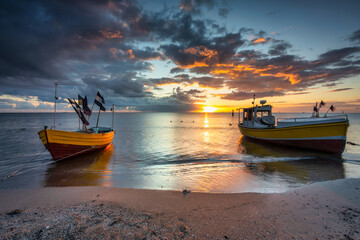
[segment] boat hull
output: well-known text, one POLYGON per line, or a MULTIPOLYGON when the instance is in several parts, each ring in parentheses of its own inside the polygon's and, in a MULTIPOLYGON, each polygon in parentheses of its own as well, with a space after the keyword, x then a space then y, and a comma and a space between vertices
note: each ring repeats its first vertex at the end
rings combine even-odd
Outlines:
POLYGON ((61 160, 89 153, 89 152, 101 150, 107 147, 113 141, 114 131, 103 133, 94 133, 72 132, 64 131, 49 129, 44 129, 40 131, 39 130, 38 134, 44 145, 48 150, 52 156, 54 160, 61 160))
POLYGON ((279 144, 309 149, 336 154, 340 154, 345 150, 347 130, 349 125, 348 121, 343 121, 345 122, 331 123, 311 124, 302 126, 282 127, 265 128, 263 129, 246 127, 239 125, 240 132, 245 136, 254 139, 279 144))

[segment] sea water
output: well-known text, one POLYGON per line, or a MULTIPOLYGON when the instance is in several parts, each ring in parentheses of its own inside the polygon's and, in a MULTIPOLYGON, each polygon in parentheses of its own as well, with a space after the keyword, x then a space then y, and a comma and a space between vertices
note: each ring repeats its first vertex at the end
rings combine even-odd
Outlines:
MULTIPOLYGON (((344 152, 340 157, 318 152, 250 141, 241 135, 237 126, 238 122, 237 115, 233 116, 229 113, 115 113, 113 127, 116 132, 112 145, 103 151, 71 159, 55 162, 47 150, 43 152, 44 147, 37 133, 46 126, 53 126, 54 115, 50 113, 1 113, 0 118, 0 177, 3 178, 17 171, 12 177, 0 182, 0 189, 63 186, 99 186, 167 190, 187 190, 203 192, 280 192, 314 182, 348 178, 360 178, 360 114, 348 114, 350 122, 348 133, 348 141, 354 144, 347 144, 344 152)), ((79 129, 78 117, 73 113, 57 113, 56 118, 56 129, 72 131, 79 129)), ((112 127, 112 113, 101 113, 99 125, 112 127)), ((291 117, 306 117, 310 114, 276 114, 278 118, 291 117)), ((90 119, 90 123, 96 123, 96 112, 90 119)))

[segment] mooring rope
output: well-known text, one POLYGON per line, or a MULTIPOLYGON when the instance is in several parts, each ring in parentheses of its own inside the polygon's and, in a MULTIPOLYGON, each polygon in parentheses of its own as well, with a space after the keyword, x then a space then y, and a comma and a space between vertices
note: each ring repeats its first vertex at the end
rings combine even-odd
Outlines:
POLYGON ((28 162, 24 164, 19 168, 12 173, 7 176, 3 177, 0 181, 3 181, 7 179, 12 177, 13 176, 19 171, 25 167, 25 165, 31 162, 41 155, 46 149, 45 147, 44 150, 37 155, 28 162))

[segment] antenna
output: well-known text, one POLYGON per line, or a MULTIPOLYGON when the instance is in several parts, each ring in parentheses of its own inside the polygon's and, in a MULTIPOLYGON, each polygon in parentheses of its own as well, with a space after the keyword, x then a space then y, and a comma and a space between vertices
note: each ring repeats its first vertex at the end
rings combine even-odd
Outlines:
POLYGON ((55 80, 55 98, 54 103, 55 101, 54 108, 54 128, 55 130, 56 122, 56 100, 58 99, 57 94, 57 90, 58 80, 55 80))

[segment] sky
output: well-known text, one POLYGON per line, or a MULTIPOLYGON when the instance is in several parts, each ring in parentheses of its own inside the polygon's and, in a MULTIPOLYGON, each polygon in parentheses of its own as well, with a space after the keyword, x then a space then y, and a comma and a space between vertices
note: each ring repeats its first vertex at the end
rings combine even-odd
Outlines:
POLYGON ((328 107, 333 103, 337 112, 360 113, 360 0, 269 1, 265 0, 244 1, 228 0, 136 0, 76 0, 14 0, 0 2, 0 112, 31 112, 52 111, 54 107, 54 81, 59 81, 57 111, 71 111, 65 98, 77 98, 78 94, 88 97, 91 104, 98 90, 104 96, 107 109, 113 104, 121 112, 200 112, 205 110, 221 112, 227 112, 240 107, 250 107, 255 93, 257 105, 264 98, 278 112, 311 112, 315 102, 326 101, 328 107))

